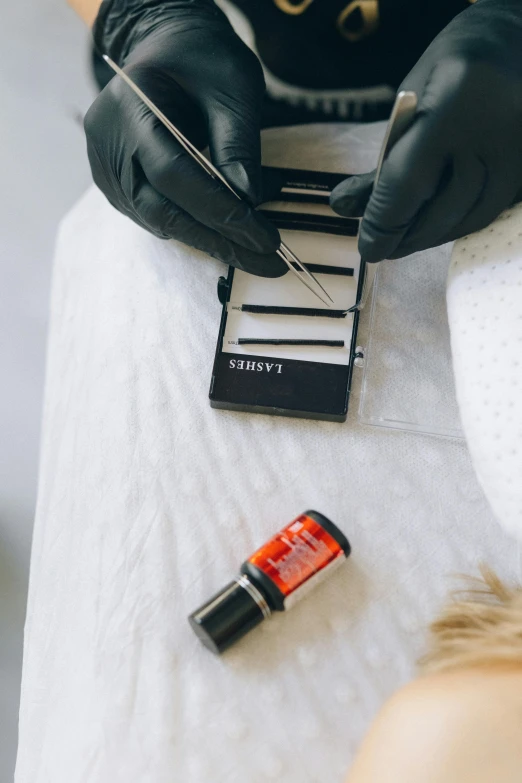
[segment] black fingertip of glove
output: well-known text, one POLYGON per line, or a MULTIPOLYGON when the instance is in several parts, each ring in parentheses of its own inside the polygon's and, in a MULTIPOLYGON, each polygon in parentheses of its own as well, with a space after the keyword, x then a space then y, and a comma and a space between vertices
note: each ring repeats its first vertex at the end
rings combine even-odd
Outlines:
POLYGON ((285 183, 286 179, 284 172, 278 168, 263 166, 261 171, 262 189, 262 194, 261 203, 265 203, 279 199, 281 195, 281 191, 285 183))
POLYGON ((280 246, 281 240, 279 233, 275 225, 264 216, 255 210, 251 210, 249 221, 245 225, 246 231, 240 232, 238 231, 234 241, 254 253, 262 255, 274 254, 280 246))
POLYGON ((262 187, 261 168, 239 160, 220 165, 221 172, 238 195, 252 206, 256 206, 261 203, 263 190, 262 187))
POLYGON ((259 277, 274 278, 282 277, 288 272, 288 268, 284 262, 278 255, 274 253, 263 255, 250 252, 231 243, 227 243, 226 246, 222 246, 209 254, 212 256, 240 270, 259 277))
POLYGON ((364 221, 361 226, 359 235, 358 248, 361 259, 364 263, 376 263, 391 257, 393 252, 397 247, 397 243, 390 247, 390 243, 388 238, 380 240, 365 230, 364 221))
POLYGON ((378 254, 367 253, 359 247, 359 254, 360 252, 362 262, 366 264, 372 264, 377 263, 385 259, 378 254))
POLYGON ((242 266, 243 271, 247 272, 256 276, 275 279, 284 276, 289 270, 277 254, 270 254, 272 255, 263 256, 259 259, 251 260, 244 259, 242 266))
POLYGON ((354 175, 345 180, 335 187, 330 196, 330 205, 335 212, 340 215, 346 217, 362 217, 366 208, 372 192, 375 172, 368 172, 370 173, 359 175, 354 175))
POLYGON ((408 248, 407 247, 403 249, 399 248, 396 250, 390 253, 387 257, 388 260, 397 260, 402 259, 421 251, 416 249, 408 248))
POLYGON ((234 228, 234 236, 228 237, 250 251, 261 255, 272 254, 278 249, 281 243, 280 235, 275 225, 253 208, 262 202, 263 196, 263 184, 261 174, 261 168, 242 161, 236 161, 219 166, 221 171, 238 196, 251 207, 241 219, 237 221, 230 219, 229 228, 234 228))

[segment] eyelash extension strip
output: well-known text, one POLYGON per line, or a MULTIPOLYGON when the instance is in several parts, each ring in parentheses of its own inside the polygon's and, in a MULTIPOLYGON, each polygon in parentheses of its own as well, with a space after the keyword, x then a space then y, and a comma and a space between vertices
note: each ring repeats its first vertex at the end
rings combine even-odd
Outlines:
POLYGON ((346 345, 344 340, 326 340, 288 339, 269 339, 247 338, 238 338, 237 343, 239 345, 265 345, 288 346, 313 346, 336 347, 342 348, 346 345))
POLYGON ((321 203, 328 204, 331 191, 341 182, 352 175, 346 174, 341 174, 263 166, 263 173, 269 185, 266 201, 279 201, 321 203))
POLYGON ((343 276, 352 277, 354 276, 354 268, 340 267, 332 265, 326 265, 310 263, 304 263, 304 266, 311 272, 317 274, 322 274, 343 276))
POLYGON ((277 306, 255 305, 251 304, 233 305, 229 305, 229 309, 241 311, 254 314, 308 316, 335 318, 342 318, 346 317, 348 311, 342 310, 329 310, 318 308, 293 307, 277 306))
POLYGON ((282 229, 323 233, 347 236, 357 236, 359 228, 359 220, 355 218, 346 218, 272 210, 261 209, 260 211, 265 217, 273 222, 277 228, 282 229))

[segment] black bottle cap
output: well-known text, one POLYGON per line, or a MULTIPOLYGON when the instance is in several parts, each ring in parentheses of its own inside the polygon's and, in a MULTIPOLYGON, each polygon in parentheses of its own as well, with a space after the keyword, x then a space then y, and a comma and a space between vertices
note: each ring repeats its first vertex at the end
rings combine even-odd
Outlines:
POLYGON ((189 623, 203 644, 215 653, 221 653, 269 616, 271 611, 263 595, 258 589, 245 575, 241 575, 214 596, 201 607, 189 616, 189 623))

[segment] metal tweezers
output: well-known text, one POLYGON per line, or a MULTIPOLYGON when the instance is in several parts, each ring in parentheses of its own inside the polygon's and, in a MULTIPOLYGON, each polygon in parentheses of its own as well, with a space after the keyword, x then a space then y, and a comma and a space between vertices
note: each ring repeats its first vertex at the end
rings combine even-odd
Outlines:
MULTIPOLYGON (((406 131, 414 119, 417 107, 417 94, 412 91, 400 91, 396 97, 387 126, 380 151, 373 186, 374 190, 379 180, 383 164, 395 144, 406 131)), ((365 277, 360 301, 353 309, 362 310, 367 302, 378 268, 378 263, 366 263, 365 268, 365 277)))
MULTIPOLYGON (((194 158, 211 177, 219 179, 240 201, 241 198, 218 170, 213 165, 181 132, 142 91, 125 72, 116 65, 109 56, 103 54, 103 58, 107 63, 129 86, 143 102, 171 133, 186 151, 190 155, 194 158)), ((318 286, 330 301, 334 301, 315 277, 286 245, 282 242, 277 252, 292 273, 297 276, 304 285, 327 306, 330 307, 329 303, 319 294, 305 278, 305 276, 318 286), (296 264, 299 269, 294 268, 296 264)))

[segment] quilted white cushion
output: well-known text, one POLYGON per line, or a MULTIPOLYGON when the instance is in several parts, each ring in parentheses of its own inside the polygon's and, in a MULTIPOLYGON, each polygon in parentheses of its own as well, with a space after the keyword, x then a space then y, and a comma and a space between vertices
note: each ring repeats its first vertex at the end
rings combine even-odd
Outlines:
POLYGON ((456 386, 461 417, 474 466, 483 489, 499 522, 506 530, 522 539, 522 203, 505 212, 489 227, 455 243, 448 279, 447 299, 456 386))

